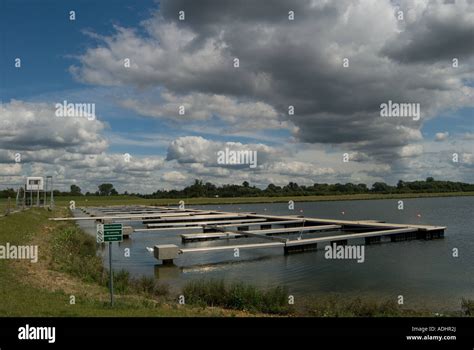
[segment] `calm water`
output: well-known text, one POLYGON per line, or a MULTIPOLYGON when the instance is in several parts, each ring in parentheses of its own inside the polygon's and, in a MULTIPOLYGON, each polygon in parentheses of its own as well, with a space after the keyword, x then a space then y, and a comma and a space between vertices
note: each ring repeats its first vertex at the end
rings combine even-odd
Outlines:
MULTIPOLYGON (((474 298, 474 245, 473 238, 474 218, 473 214, 474 197, 452 197, 448 198, 404 199, 405 209, 401 211, 397 209, 397 200, 321 202, 295 203, 295 211, 289 211, 286 203, 197 206, 192 207, 237 212, 248 211, 276 215, 304 215, 309 217, 341 219, 371 219, 397 223, 426 224, 448 226, 444 239, 428 241, 412 241, 366 246, 364 263, 358 263, 354 260, 326 260, 322 244, 318 251, 284 256, 281 248, 241 250, 239 259, 233 256, 233 251, 206 253, 190 253, 175 260, 176 266, 170 267, 158 265, 156 260, 146 247, 152 247, 156 244, 170 243, 182 246, 178 231, 165 231, 134 233, 132 238, 120 244, 115 244, 113 253, 114 269, 124 268, 134 275, 151 275, 177 289, 189 280, 207 278, 222 278, 229 281, 242 281, 263 287, 285 285, 296 298, 334 293, 350 296, 366 296, 390 298, 403 294, 407 307, 428 307, 437 309, 459 309, 461 297, 474 298), (131 257, 125 259, 123 248, 130 247, 131 257), (452 248, 459 248, 459 258, 452 257, 452 248)), ((189 243, 185 247, 254 243, 253 237, 236 240, 189 243)), ((108 250, 104 250, 104 262, 108 261, 108 250)), ((356 240, 349 243, 357 244, 356 240)))

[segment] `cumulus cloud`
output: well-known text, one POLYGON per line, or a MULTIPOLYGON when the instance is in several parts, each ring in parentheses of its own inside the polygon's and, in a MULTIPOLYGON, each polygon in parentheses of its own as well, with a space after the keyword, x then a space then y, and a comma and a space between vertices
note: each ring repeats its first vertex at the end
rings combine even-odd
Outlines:
POLYGON ((181 173, 177 171, 171 171, 163 174, 162 179, 167 182, 174 184, 184 184, 184 180, 185 182, 187 179, 187 177, 181 173))
POLYGON ((330 175, 335 174, 334 169, 330 168, 320 168, 310 163, 306 163, 298 161, 293 161, 283 162, 279 161, 273 163, 269 165, 268 170, 271 172, 283 175, 308 177, 316 179, 319 175, 330 175))
POLYGON ((163 157, 151 157, 135 156, 127 157, 123 154, 108 153, 108 142, 103 133, 106 124, 96 119, 91 121, 85 118, 63 117, 56 117, 54 104, 42 102, 37 103, 13 100, 0 106, 0 175, 4 184, 7 180, 18 185, 22 182, 20 177, 27 175, 43 176, 53 175, 57 186, 67 187, 72 183, 78 183, 91 190, 101 181, 107 181, 114 180, 127 185, 138 183, 139 179, 150 178, 163 167, 164 161, 163 157))
POLYGON ((457 58, 462 61, 471 57, 474 53, 474 11, 474 2, 467 0, 459 0, 450 2, 443 0, 435 0, 423 2, 416 2, 404 0, 400 4, 400 9, 406 13, 404 29, 394 38, 386 44, 384 51, 390 57, 398 61, 410 63, 432 63, 443 59, 448 65, 453 58, 457 58))
POLYGON ((99 170, 102 169, 106 171, 115 172, 123 174, 134 174, 132 173, 143 174, 160 169, 163 164, 163 159, 159 157, 129 157, 125 154, 114 154, 105 153, 97 155, 90 155, 74 162, 70 165, 72 168, 89 169, 95 169, 99 170))
POLYGON ((17 164, 0 164, 0 176, 16 176, 21 174, 21 170, 22 170, 21 164, 15 163, 17 164))
MULTIPOLYGON (((422 130, 424 123, 446 111, 453 113, 464 107, 473 107, 474 55, 474 3, 468 0, 448 1, 375 0, 351 1, 300 0, 290 5, 284 0, 266 2, 221 0, 217 1, 162 0, 157 10, 135 28, 118 27, 109 35, 87 33, 98 41, 79 55, 69 71, 79 82, 108 87, 117 86, 123 94, 116 100, 120 106, 139 115, 172 123, 179 132, 166 134, 156 132, 162 147, 169 141, 166 155, 133 156, 125 162, 123 155, 110 151, 108 139, 104 135, 107 126, 99 120, 55 117, 53 104, 13 101, 0 105, 0 164, 5 178, 12 178, 22 172, 38 173, 51 171, 63 185, 72 182, 90 184, 102 181, 114 182, 126 189, 155 190, 158 184, 162 187, 180 186, 198 176, 218 183, 248 181, 258 184, 323 181, 381 181, 391 176, 405 177, 443 173, 473 178, 468 172, 472 159, 472 133, 468 129, 462 140, 456 140, 456 150, 447 149, 455 143, 424 140, 422 130), (227 164, 217 164, 217 153, 227 148, 239 151, 257 151, 258 167, 254 169, 227 164), (420 104, 422 118, 382 118, 379 105, 389 102, 420 104), (455 167, 449 158, 454 151, 461 154, 459 167, 455 167), (13 165, 15 151, 22 154, 22 166, 13 165), (301 155, 311 146, 318 150, 317 155, 306 152, 304 160, 301 155), (186 11, 186 21, 178 21, 179 10, 186 11), (342 164, 342 153, 350 154, 350 162, 342 164), (295 21, 288 21, 288 10, 295 11, 295 21), (404 21, 397 20, 397 10, 404 11, 404 21), (238 135, 252 136, 251 142, 245 143, 238 135), (230 135, 241 142, 230 142, 222 138, 230 135), (459 58, 459 66, 453 67, 452 58, 459 58), (185 106, 185 115, 179 115, 179 106, 185 106), (234 67, 234 58, 239 58, 240 67, 234 67), (294 106, 294 115, 289 114, 289 106, 294 106), (201 135, 214 135, 212 140, 197 135, 201 135), (130 68, 124 64, 129 58, 130 68)), ((112 135, 119 145, 147 147, 147 143, 122 136, 112 135)), ((446 131, 435 135, 435 141, 451 140, 455 137, 446 131)), ((151 135, 149 144, 155 142, 155 135, 151 135)))
POLYGON ((175 160, 179 163, 200 163, 209 167, 230 167, 235 168, 236 166, 232 164, 218 164, 218 158, 219 152, 225 152, 226 148, 231 151, 239 152, 244 151, 256 152, 259 166, 282 155, 283 152, 263 144, 243 144, 239 142, 224 142, 212 141, 199 136, 189 136, 177 138, 169 144, 166 160, 170 161, 175 160))
POLYGON ((466 133, 462 135, 462 139, 464 140, 473 141, 474 139, 474 133, 466 133))
POLYGON ((409 145, 403 146, 400 150, 400 151, 399 155, 404 158, 409 157, 415 157, 420 155, 423 154, 423 146, 418 144, 412 144, 414 145, 409 145))
POLYGON ((0 104, 0 148, 22 151, 60 150, 64 152, 87 154, 103 152, 107 147, 107 142, 100 134, 105 125, 100 121, 83 118, 67 117, 60 118, 55 116, 55 104, 43 103, 35 103, 13 100, 7 103, 0 104))
POLYGON ((463 153, 462 156, 462 163, 470 166, 474 165, 474 154, 472 153, 463 153))
POLYGON ((194 93, 183 96, 179 96, 169 92, 163 92, 160 96, 163 101, 154 101, 135 99, 126 99, 120 102, 122 106, 133 110, 141 115, 158 118, 164 118, 182 122, 211 120, 209 119, 216 117, 238 129, 242 129, 246 130, 254 128, 265 129, 288 127, 288 123, 283 123, 278 120, 278 115, 273 107, 263 102, 239 101, 224 95, 194 93), (183 108, 181 115, 179 108, 183 108))
POLYGON ((435 134, 435 141, 440 142, 445 141, 447 140, 449 136, 449 132, 439 132, 435 134))
POLYGON ((472 61, 472 33, 474 6, 472 2, 459 0, 455 6, 439 1, 413 3, 402 1, 397 8, 392 1, 300 1, 290 7, 296 15, 295 21, 288 21, 288 4, 284 1, 274 1, 271 5, 246 1, 161 1, 159 12, 140 24, 146 34, 142 35, 134 29, 118 27, 115 34, 101 39, 98 47, 89 49, 79 58, 79 63, 70 68, 77 78, 87 83, 163 88, 167 91, 162 104, 136 100, 123 101, 124 105, 144 115, 158 117, 176 115, 176 104, 189 105, 190 118, 205 119, 216 114, 232 125, 237 118, 244 124, 254 119, 254 125, 276 127, 278 119, 284 119, 298 141, 335 145, 361 152, 376 161, 386 163, 407 155, 406 144, 415 140, 423 122, 445 109, 472 106, 472 88, 465 83, 474 76, 467 63, 472 61), (420 121, 380 118, 380 104, 390 100, 403 103, 420 103, 422 116, 420 121), (464 66, 454 69, 445 59, 456 52, 463 57, 464 66), (395 15, 398 8, 405 10, 406 18, 402 28, 395 15), (177 14, 180 9, 188 14, 185 21, 178 21, 177 14), (132 68, 124 68, 122 60, 127 57, 131 59, 132 68), (295 115, 288 116, 288 105, 295 106, 295 115), (240 68, 232 67, 234 57, 240 59, 240 68), (343 67, 343 58, 349 58, 349 67, 343 67), (408 61, 421 64, 404 64, 408 61))

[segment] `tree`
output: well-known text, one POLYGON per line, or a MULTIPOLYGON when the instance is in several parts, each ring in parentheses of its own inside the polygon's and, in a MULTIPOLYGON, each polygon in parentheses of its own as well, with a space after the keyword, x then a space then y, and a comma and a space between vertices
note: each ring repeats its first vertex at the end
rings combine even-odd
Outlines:
POLYGON ((189 197, 203 197, 204 195, 204 188, 203 181, 196 178, 194 184, 185 188, 184 191, 189 197))
POLYGON ((8 198, 9 197, 14 198, 16 195, 16 191, 12 188, 6 188, 8 189, 1 190, 0 193, 0 197, 4 198, 8 198))
POLYGON ((117 193, 112 184, 109 183, 105 183, 98 186, 99 190, 99 195, 104 196, 109 196, 112 194, 117 193))
POLYGON ((400 189, 402 189, 406 186, 404 181, 400 180, 399 180, 397 184, 397 188, 400 189))
POLYGON ((243 187, 248 188, 249 187, 249 183, 246 181, 245 180, 242 184, 243 187))
POLYGON ((427 177, 426 180, 426 182, 434 182, 434 178, 432 177, 427 177))
POLYGON ((75 196, 80 195, 81 195, 81 191, 80 187, 74 184, 73 183, 70 187, 70 194, 75 196))
POLYGON ((372 191, 377 192, 385 192, 385 193, 390 191, 390 186, 383 182, 377 182, 372 185, 372 191))

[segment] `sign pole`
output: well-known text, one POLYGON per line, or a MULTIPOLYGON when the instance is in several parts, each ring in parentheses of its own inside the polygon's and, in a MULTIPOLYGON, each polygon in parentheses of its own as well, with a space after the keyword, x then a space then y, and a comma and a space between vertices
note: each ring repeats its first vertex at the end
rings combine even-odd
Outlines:
POLYGON ((113 308, 114 304, 113 283, 112 253, 112 242, 123 242, 123 224, 107 223, 103 224, 97 224, 97 243, 108 243, 109 249, 109 273, 110 281, 109 279, 110 297, 110 303, 113 308))
POLYGON ((112 242, 110 242, 108 243, 109 247, 109 264, 110 286, 110 301, 112 308, 114 305, 113 284, 113 279, 112 260, 112 242))

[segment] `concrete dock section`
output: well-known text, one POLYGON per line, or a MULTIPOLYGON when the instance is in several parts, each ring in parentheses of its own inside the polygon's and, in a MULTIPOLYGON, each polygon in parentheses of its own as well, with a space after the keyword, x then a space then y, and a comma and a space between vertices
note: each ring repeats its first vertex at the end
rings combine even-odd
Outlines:
POLYGON ((171 264, 176 259, 185 254, 244 249, 282 248, 285 254, 315 250, 322 243, 345 245, 354 240, 362 241, 366 245, 413 240, 427 240, 443 238, 446 227, 425 225, 388 223, 374 220, 347 220, 312 218, 298 215, 267 215, 250 212, 227 212, 211 210, 181 209, 176 207, 150 206, 119 206, 115 207, 95 207, 81 208, 83 215, 73 217, 49 219, 54 221, 69 220, 94 220, 98 223, 109 223, 130 221, 137 224, 124 226, 124 236, 143 233, 157 234, 157 243, 153 249, 154 257, 166 264, 171 264), (160 232, 176 232, 181 241, 182 247, 175 244, 160 244, 160 232), (220 246, 199 246, 204 241, 237 239, 243 239, 242 244, 228 244, 220 246), (189 242, 198 246, 186 247, 189 242), (182 233, 191 230, 199 232, 182 233), (256 239, 258 243, 249 242, 256 239), (247 244, 244 240, 250 240, 247 244))

